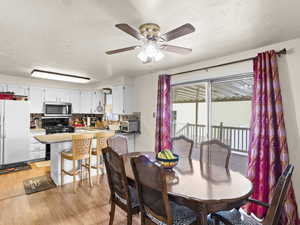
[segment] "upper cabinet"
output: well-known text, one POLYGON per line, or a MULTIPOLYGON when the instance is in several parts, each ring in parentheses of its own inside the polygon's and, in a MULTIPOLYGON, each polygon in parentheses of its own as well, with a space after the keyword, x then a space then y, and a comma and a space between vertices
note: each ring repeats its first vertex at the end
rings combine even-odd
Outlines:
POLYGON ((46 88, 45 91, 45 101, 64 102, 70 102, 71 100, 70 94, 70 90, 54 88, 46 88))
POLYGON ((70 102, 72 103, 72 113, 77 113, 75 114, 81 113, 81 103, 80 99, 81 97, 81 92, 78 90, 73 90, 69 91, 70 98, 70 102))
POLYGON ((120 85, 112 87, 112 113, 117 114, 128 114, 132 113, 132 88, 129 86, 123 85, 120 85))
POLYGON ((30 113, 43 113, 43 106, 45 99, 45 90, 44 88, 36 87, 30 87, 29 95, 30 109, 30 113))
POLYGON ((92 107, 93 99, 92 101, 93 96, 93 92, 89 91, 81 91, 80 102, 81 100, 81 108, 80 113, 83 113, 88 114, 92 113, 92 107))
POLYGON ((0 84, 0 92, 6 92, 7 90, 7 85, 5 84, 0 84))
POLYGON ((7 91, 12 92, 14 92, 15 95, 19 95, 28 96, 29 94, 29 88, 28 86, 20 85, 14 85, 8 84, 7 87, 7 91))

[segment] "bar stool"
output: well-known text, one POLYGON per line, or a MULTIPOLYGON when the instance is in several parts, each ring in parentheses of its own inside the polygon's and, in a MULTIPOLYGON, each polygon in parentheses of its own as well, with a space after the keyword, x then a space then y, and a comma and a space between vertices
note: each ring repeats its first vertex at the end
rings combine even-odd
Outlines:
POLYGON ((96 169, 97 171, 97 180, 98 184, 100 183, 99 180, 99 170, 102 169, 102 171, 105 167, 103 163, 101 162, 102 154, 102 149, 106 148, 107 146, 107 139, 115 135, 115 132, 113 131, 108 131, 106 132, 100 132, 96 134, 97 143, 95 148, 92 149, 92 153, 91 154, 96 157, 96 164, 95 166, 91 166, 92 169, 96 169))
POLYGON ((91 158, 92 142, 94 135, 92 134, 76 134, 72 136, 72 147, 71 151, 65 151, 61 152, 61 185, 64 185, 64 178, 65 174, 71 176, 73 176, 73 191, 76 192, 76 177, 80 172, 81 174, 81 181, 83 177, 83 167, 84 167, 88 170, 90 187, 91 186, 92 188, 91 171, 91 162, 90 164, 91 158), (64 160, 72 160, 73 164, 72 169, 71 171, 66 171, 64 167, 64 160), (80 161, 80 168, 76 167, 76 161, 80 161))

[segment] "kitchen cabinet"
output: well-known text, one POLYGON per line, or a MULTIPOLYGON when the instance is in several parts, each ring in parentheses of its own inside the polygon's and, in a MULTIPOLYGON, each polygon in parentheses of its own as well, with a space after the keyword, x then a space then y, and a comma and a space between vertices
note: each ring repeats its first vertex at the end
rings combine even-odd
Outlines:
POLYGON ((45 90, 44 88, 36 87, 30 87, 29 95, 30 109, 30 113, 43 113, 43 106, 45 99, 45 90))
POLYGON ((72 104, 72 113, 80 113, 81 111, 81 102, 80 100, 81 96, 81 92, 78 90, 71 90, 69 93, 70 97, 70 101, 72 104))
POLYGON ((93 99, 92 101, 93 96, 91 95, 94 94, 90 91, 81 91, 80 99, 81 103, 81 107, 79 108, 81 108, 80 113, 82 113, 87 114, 92 113, 93 109, 92 111, 92 105, 93 99))
POLYGON ((132 88, 129 86, 121 85, 116 86, 112 87, 112 113, 117 114, 128 114, 132 113, 132 88))
POLYGON ((6 92, 7 90, 7 85, 5 84, 0 84, 0 92, 6 92))
POLYGON ((30 148, 29 149, 30 160, 35 161, 33 160, 45 159, 46 155, 46 149, 45 144, 42 144, 35 139, 34 136, 41 135, 45 135, 45 130, 33 130, 35 129, 31 130, 30 148))
POLYGON ((13 85, 9 84, 8 86, 7 84, 7 91, 12 92, 14 92, 15 96, 16 95, 28 96, 29 94, 29 88, 28 86, 20 85, 13 85))
POLYGON ((45 101, 60 102, 70 102, 70 91, 65 89, 50 88, 46 88, 45 91, 45 101))

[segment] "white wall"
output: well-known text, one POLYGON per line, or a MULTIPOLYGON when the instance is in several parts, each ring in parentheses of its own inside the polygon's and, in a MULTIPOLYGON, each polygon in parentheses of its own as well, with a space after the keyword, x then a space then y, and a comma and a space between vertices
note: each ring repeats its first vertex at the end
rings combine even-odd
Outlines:
MULTIPOLYGON (((154 151, 155 119, 152 114, 156 111, 157 79, 159 74, 167 74, 207 66, 223 63, 230 61, 254 56, 259 52, 272 49, 279 50, 283 48, 287 48, 288 54, 278 59, 279 65, 280 79, 282 92, 284 109, 291 163, 295 164, 294 183, 298 204, 300 207, 300 166, 298 162, 300 158, 300 139, 299 135, 300 121, 300 45, 300 39, 293 40, 272 45, 249 51, 239 53, 228 56, 206 61, 200 63, 187 66, 166 71, 160 71, 156 73, 142 76, 137 76, 134 80, 135 92, 136 100, 135 98, 136 107, 134 111, 141 112, 142 118, 141 135, 137 137, 136 148, 139 151, 154 151)), ((212 69, 208 71, 203 71, 191 74, 173 77, 173 83, 179 83, 187 81, 238 74, 243 73, 252 72, 252 62, 246 62, 225 67, 212 69)))

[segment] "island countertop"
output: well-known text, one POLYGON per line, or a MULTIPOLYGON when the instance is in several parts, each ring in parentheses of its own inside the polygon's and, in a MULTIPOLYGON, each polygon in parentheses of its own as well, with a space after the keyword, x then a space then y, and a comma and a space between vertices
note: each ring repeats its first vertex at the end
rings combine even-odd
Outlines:
MULTIPOLYGON (((51 144, 67 142, 71 142, 72 140, 72 136, 78 134, 94 134, 94 138, 95 138, 97 133, 106 132, 112 132, 109 130, 84 130, 79 132, 77 131, 74 133, 57 133, 55 134, 39 135, 33 137, 38 141, 43 144, 51 144)), ((118 132, 115 134, 119 134, 127 136, 128 135, 132 135, 132 133, 118 133, 118 132)))

